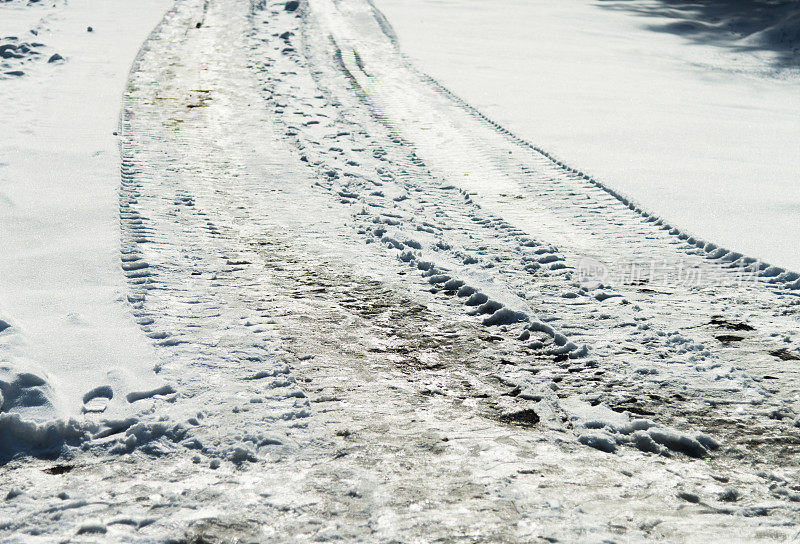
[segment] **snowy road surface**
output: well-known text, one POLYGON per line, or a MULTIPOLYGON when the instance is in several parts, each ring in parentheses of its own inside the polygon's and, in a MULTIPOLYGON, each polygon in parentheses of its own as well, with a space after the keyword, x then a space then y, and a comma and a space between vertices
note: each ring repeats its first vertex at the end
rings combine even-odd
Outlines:
MULTIPOLYGON (((37 352, 36 341, 51 346, 70 331, 56 329, 49 340, 23 315, 34 279, 2 280, 2 396, 0 428, 4 498, 0 527, 6 541, 213 542, 353 541, 582 542, 773 542, 794 540, 800 515, 798 396, 800 276, 690 236, 639 209, 611 188, 513 135, 411 65, 397 48, 386 20, 366 1, 177 0, 143 45, 130 70, 118 129, 120 175, 100 179, 103 190, 119 186, 120 260, 104 281, 122 278, 119 300, 105 303, 106 319, 132 324, 114 343, 134 361, 112 360, 83 372, 37 352), (132 377, 112 379, 127 368, 132 377)), ((23 157, 6 160, 19 176, 27 170, 23 157)), ((3 242, 26 243, 7 224, 3 242)), ((13 178, 1 169, 4 189, 13 178)), ((58 252, 41 253, 57 263, 58 252)))

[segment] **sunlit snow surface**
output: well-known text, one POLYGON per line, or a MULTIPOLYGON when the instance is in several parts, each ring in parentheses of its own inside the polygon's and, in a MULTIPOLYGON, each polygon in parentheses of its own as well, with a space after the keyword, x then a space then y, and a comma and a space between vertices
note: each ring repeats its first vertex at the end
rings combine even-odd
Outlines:
POLYGON ((151 390, 162 384, 153 371, 154 349, 127 315, 124 277, 119 267, 118 200, 119 156, 115 131, 129 67, 141 43, 166 8, 164 1, 149 0, 134 8, 122 2, 109 2, 99 9, 94 1, 56 1, 30 4, 14 0, 0 5, 0 41, 5 44, 31 44, 38 54, 0 58, 0 276, 0 318, 11 326, 0 332, 0 377, 2 398, 0 460, 21 451, 49 451, 64 441, 74 444, 103 428, 100 417, 113 422, 134 416, 143 408, 129 405, 127 394, 151 390))
POLYGON ((397 34, 401 48, 422 69, 501 124, 633 198, 643 206, 691 232, 741 252, 793 270, 800 269, 800 55, 798 8, 791 2, 772 2, 782 9, 764 15, 754 8, 768 2, 667 2, 643 0, 576 1, 376 0, 397 34), (753 31, 784 22, 785 29, 771 29, 775 36, 764 46, 764 36, 736 34, 728 29, 753 31))

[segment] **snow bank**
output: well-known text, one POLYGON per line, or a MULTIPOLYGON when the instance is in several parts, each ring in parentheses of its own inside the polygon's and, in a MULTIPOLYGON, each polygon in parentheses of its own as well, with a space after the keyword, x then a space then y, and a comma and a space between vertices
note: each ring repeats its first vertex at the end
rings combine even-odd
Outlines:
POLYGON ((63 452, 66 446, 76 446, 90 439, 94 425, 79 421, 74 418, 53 420, 41 423, 31 420, 26 420, 18 413, 5 413, 0 413, 0 463, 5 463, 20 454, 39 456, 55 456, 63 452))

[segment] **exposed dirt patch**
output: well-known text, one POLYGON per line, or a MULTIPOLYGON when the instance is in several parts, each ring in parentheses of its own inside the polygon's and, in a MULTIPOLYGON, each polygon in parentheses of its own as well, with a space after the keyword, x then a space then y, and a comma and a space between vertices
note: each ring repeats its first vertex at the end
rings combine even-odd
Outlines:
POLYGON ((785 348, 782 348, 777 350, 771 351, 770 354, 775 357, 784 361, 793 361, 800 360, 800 354, 789 350, 785 348))

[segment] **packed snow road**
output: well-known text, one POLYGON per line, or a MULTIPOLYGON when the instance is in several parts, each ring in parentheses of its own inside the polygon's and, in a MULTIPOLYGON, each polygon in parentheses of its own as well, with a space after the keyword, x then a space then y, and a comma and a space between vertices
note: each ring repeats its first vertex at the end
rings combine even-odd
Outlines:
POLYGON ((0 526, 9 542, 61 538, 137 542, 324 541, 698 541, 778 541, 796 538, 800 494, 796 456, 800 443, 797 362, 800 281, 796 275, 685 235, 594 180, 560 163, 486 118, 407 63, 393 42, 389 25, 367 0, 288 2, 225 0, 178 0, 143 46, 131 72, 121 115, 121 266, 127 278, 131 317, 156 348, 155 372, 164 385, 154 389, 115 390, 110 384, 86 384, 84 422, 74 422, 58 462, 17 458, 1 468, 9 491, 0 526), (127 417, 105 418, 103 399, 125 398, 127 417))

